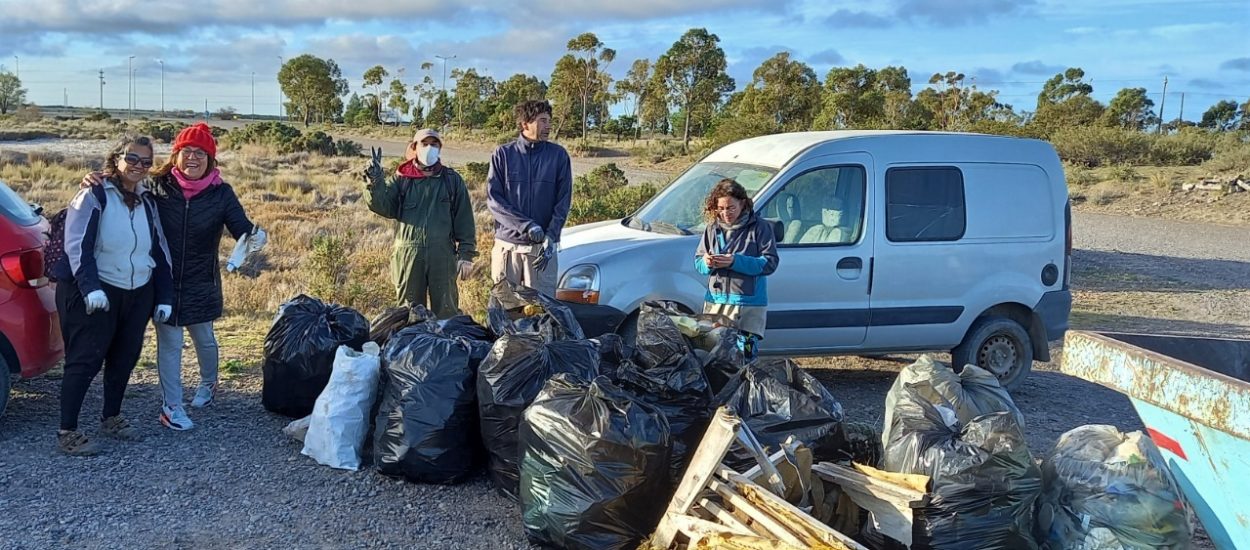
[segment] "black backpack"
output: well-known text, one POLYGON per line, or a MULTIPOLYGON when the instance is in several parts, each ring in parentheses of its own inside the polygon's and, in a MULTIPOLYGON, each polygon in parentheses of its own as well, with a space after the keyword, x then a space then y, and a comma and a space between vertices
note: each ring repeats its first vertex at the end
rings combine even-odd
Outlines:
MULTIPOLYGON (((68 262, 64 247, 64 227, 68 208, 63 208, 49 219, 49 230, 45 233, 46 239, 44 250, 44 274, 52 282, 57 282, 55 267, 59 262, 68 262)), ((105 206, 107 201, 107 194, 102 184, 90 187, 102 210, 105 206)))

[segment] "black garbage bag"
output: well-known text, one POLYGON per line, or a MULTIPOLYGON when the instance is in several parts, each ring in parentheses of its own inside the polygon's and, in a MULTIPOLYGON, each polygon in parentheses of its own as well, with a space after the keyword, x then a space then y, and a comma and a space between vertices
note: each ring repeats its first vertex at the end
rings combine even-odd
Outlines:
POLYGON ((925 519, 925 536, 933 549, 1033 549, 1037 546, 1032 534, 1034 522, 1034 505, 1041 491, 1041 473, 1030 454, 1019 424, 1010 412, 996 412, 980 416, 965 424, 959 422, 953 409, 946 405, 934 405, 908 386, 904 386, 895 407, 890 441, 886 444, 883 466, 886 471, 930 476, 932 480, 931 502, 922 512, 925 519))
POLYGON ((605 374, 609 374, 616 371, 619 366, 628 361, 628 359, 632 354, 632 349, 627 346, 624 341, 619 335, 612 333, 606 333, 590 340, 596 343, 600 356, 600 371, 605 374))
POLYGON ((461 337, 466 339, 470 346, 470 368, 476 373, 481 363, 489 354, 494 341, 485 327, 475 322, 469 315, 458 315, 445 320, 438 321, 437 323, 442 333, 449 337, 461 337))
POLYGON ((693 357, 692 347, 687 340, 670 315, 683 316, 671 303, 659 302, 645 302, 640 309, 637 328, 636 349, 637 364, 647 369, 663 365, 667 365, 685 360, 687 356, 693 357))
POLYGON ((712 401, 706 377, 698 363, 685 361, 671 365, 645 369, 627 361, 620 365, 613 378, 617 385, 637 395, 639 399, 653 406, 664 414, 669 424, 672 448, 670 470, 670 480, 674 489, 679 481, 691 455, 698 446, 709 424, 712 413, 712 401))
POLYGON ((663 414, 631 393, 615 386, 604 376, 589 382, 572 375, 561 374, 554 377, 524 414, 520 437, 522 453, 520 495, 526 536, 535 543, 568 549, 633 550, 655 529, 670 495, 665 475, 669 464, 669 427, 663 414))
POLYGON ((586 379, 591 379, 598 375, 599 350, 594 342, 587 340, 566 340, 548 341, 536 333, 518 333, 500 337, 491 349, 490 355, 482 362, 478 375, 477 388, 482 440, 488 453, 488 471, 493 484, 501 494, 515 501, 518 488, 520 454, 518 444, 518 429, 523 411, 531 404, 545 383, 553 376, 560 373, 574 374, 586 379))
POLYGON ((571 310, 564 304, 531 288, 515 285, 509 281, 505 280, 496 284, 492 289, 488 304, 488 327, 496 337, 518 333, 532 332, 541 334, 548 340, 583 340, 585 336, 578 321, 571 310))
POLYGON ((264 343, 262 402, 266 410, 294 418, 303 418, 311 413, 316 400, 328 382, 337 348, 343 344, 358 350, 369 338, 369 323, 360 313, 350 308, 332 304, 301 294, 281 305, 264 343))
MULTIPOLYGON (((747 366, 736 388, 725 388, 728 396, 723 404, 729 406, 745 422, 768 453, 775 452, 786 439, 792 435, 811 450, 816 461, 836 461, 850 458, 850 450, 845 437, 843 408, 820 382, 789 360, 760 361, 747 366)), ((731 467, 739 468, 754 462, 754 458, 738 446, 727 459, 731 467)))
POLYGON ((384 347, 388 339, 395 333, 402 329, 434 318, 435 316, 423 305, 417 305, 386 308, 383 312, 370 321, 369 340, 374 342, 384 347))
POLYGON ((404 328, 391 337, 382 355, 384 392, 376 420, 374 459, 380 473, 416 482, 448 484, 460 482, 473 473, 481 465, 482 452, 479 439, 475 387, 476 372, 471 364, 471 347, 468 339, 446 335, 434 321, 404 328))
POLYGON ((937 361, 931 356, 923 355, 913 363, 902 369, 887 395, 884 417, 885 430, 882 435, 882 441, 885 445, 891 438, 890 430, 896 402, 902 397, 904 386, 908 387, 930 404, 946 406, 953 411, 961 424, 967 424, 977 417, 994 412, 1007 412, 1012 414, 1024 432, 1025 428, 1024 418, 1007 391, 993 374, 975 365, 965 365, 957 375, 948 364, 937 361))

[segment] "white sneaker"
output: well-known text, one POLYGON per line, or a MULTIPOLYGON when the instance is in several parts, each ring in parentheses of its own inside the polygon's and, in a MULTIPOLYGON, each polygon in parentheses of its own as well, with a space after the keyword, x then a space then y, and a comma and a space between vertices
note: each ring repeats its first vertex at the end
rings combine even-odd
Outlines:
POLYGON ((176 405, 172 407, 163 404, 159 419, 161 424, 171 429, 179 431, 183 431, 193 429, 194 425, 187 415, 184 409, 181 405, 176 405))
POLYGON ((195 395, 190 406, 197 408, 202 408, 213 402, 216 392, 217 382, 211 383, 201 383, 198 387, 195 395))

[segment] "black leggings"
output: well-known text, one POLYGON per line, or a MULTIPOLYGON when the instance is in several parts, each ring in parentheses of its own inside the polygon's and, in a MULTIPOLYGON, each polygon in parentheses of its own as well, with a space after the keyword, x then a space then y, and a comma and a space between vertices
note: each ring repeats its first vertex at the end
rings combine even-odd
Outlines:
POLYGON ((151 318, 154 305, 154 294, 151 282, 132 291, 101 284, 109 302, 109 310, 87 314, 83 295, 72 280, 57 284, 56 299, 66 354, 61 391, 61 409, 60 430, 76 430, 81 409, 90 384, 104 366, 104 399, 102 419, 119 415, 123 398, 133 369, 137 362, 143 345, 146 327, 151 318))

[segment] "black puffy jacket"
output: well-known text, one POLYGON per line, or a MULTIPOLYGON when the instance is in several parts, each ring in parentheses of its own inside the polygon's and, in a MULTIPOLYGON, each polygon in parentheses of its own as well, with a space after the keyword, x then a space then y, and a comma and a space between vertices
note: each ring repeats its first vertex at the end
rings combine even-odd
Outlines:
POLYGON ((173 175, 155 177, 153 191, 171 255, 175 298, 172 317, 167 323, 178 327, 213 321, 223 314, 219 251, 223 226, 236 240, 253 231, 254 225, 248 218, 231 186, 225 183, 211 186, 188 201, 173 175))

